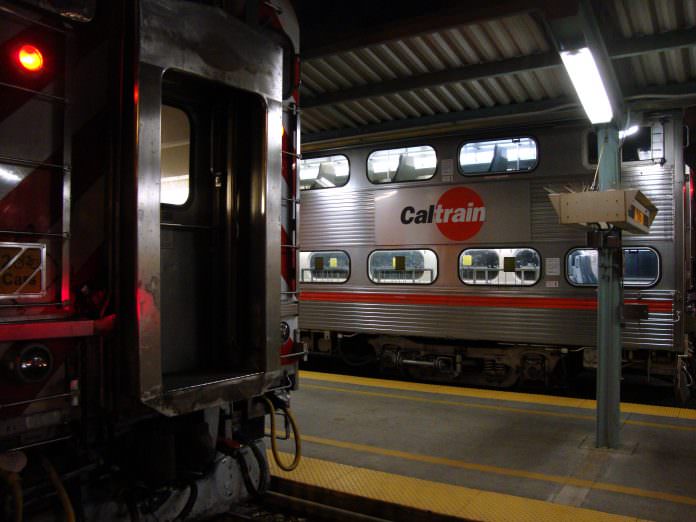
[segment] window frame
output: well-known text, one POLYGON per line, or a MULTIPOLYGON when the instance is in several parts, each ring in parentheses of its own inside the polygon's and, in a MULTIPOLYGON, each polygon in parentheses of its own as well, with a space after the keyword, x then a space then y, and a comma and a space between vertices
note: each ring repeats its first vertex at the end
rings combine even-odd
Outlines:
MULTIPOLYGON (((526 246, 521 246, 517 247, 513 246, 467 246, 461 250, 457 256, 457 263, 456 270, 459 281, 466 286, 471 287, 500 288, 530 288, 539 284, 544 277, 543 269, 544 265, 543 257, 539 251, 535 248, 526 246), (533 284, 525 284, 521 283, 515 284, 492 284, 486 283, 482 284, 468 283, 462 279, 460 271, 460 264, 461 258, 466 250, 503 250, 503 249, 526 250, 531 250, 539 257, 539 276, 533 284)), ((504 271, 504 267, 499 264, 499 271, 504 271)), ((515 275, 516 278, 521 279, 516 274, 515 275)))
MULTIPOLYGON (((623 161, 623 143, 620 143, 621 156, 620 165, 661 165, 668 162, 667 158, 666 143, 666 132, 663 124, 663 139, 662 147, 663 157, 661 158, 653 158, 641 160, 637 160, 623 161)), ((582 145, 582 163, 587 167, 594 170, 597 166, 597 163, 590 162, 590 156, 589 138, 592 133, 598 134, 596 130, 593 126, 583 134, 584 137, 582 145)), ((648 124, 640 125, 640 127, 650 127, 652 136, 652 128, 660 122, 650 121, 646 123, 648 124)))
POLYGON ((168 106, 182 111, 188 117, 190 135, 189 142, 189 162, 188 185, 188 196, 185 202, 178 204, 174 203, 162 202, 161 194, 162 172, 161 162, 162 158, 162 147, 161 132, 162 120, 160 115, 160 205, 178 209, 187 209, 193 202, 195 195, 194 173, 198 151, 197 150, 197 140, 196 136, 199 126, 195 116, 195 111, 189 106, 171 99, 163 98, 161 103, 161 107, 168 106))
MULTIPOLYGON (((350 255, 347 251, 340 249, 336 249, 334 250, 308 250, 298 251, 298 267, 300 271, 298 281, 299 284, 318 284, 341 285, 349 282, 352 274, 352 259, 350 255), (348 262, 348 274, 345 280, 341 281, 303 281, 302 276, 303 270, 300 266, 299 257, 299 253, 308 252, 312 254, 316 254, 340 252, 346 255, 348 262)), ((311 267, 306 269, 311 271, 311 267)))
POLYGON ((352 167, 350 158, 347 154, 337 153, 336 154, 308 155, 309 156, 302 155, 299 161, 297 175, 297 179, 299 183, 300 187, 300 192, 311 192, 319 190, 331 189, 335 189, 339 188, 344 187, 348 184, 351 178, 351 173, 352 167), (301 167, 301 161, 306 160, 310 160, 314 159, 331 157, 332 156, 341 156, 345 158, 348 164, 348 174, 346 179, 343 184, 332 187, 323 187, 309 188, 301 189, 301 179, 300 175, 301 167))
POLYGON ((367 277, 370 282, 375 285, 400 286, 408 286, 412 287, 427 286, 434 284, 438 279, 440 275, 440 268, 439 257, 436 251, 430 248, 399 248, 395 249, 383 248, 377 248, 369 252, 366 261, 366 265, 367 277), (373 254, 377 252, 407 252, 409 251, 428 251, 434 253, 436 266, 435 276, 430 282, 426 283, 407 282, 403 283, 397 283, 377 282, 371 277, 370 260, 373 254))
POLYGON ((377 186, 389 186, 401 183, 421 183, 431 181, 436 175, 440 166, 438 154, 436 147, 429 143, 425 143, 417 145, 398 147, 372 149, 368 153, 365 160, 365 175, 370 184, 377 186), (415 148, 418 147, 428 147, 432 149, 435 155, 436 165, 431 176, 425 179, 419 179, 396 181, 391 181, 382 183, 376 182, 370 179, 369 170, 369 160, 372 155, 377 152, 404 149, 415 148))
POLYGON ((456 163, 459 174, 465 178, 477 178, 491 176, 500 176, 511 175, 515 176, 532 173, 537 170, 541 161, 541 149, 539 145, 539 141, 536 136, 529 134, 528 135, 516 136, 494 137, 483 139, 469 140, 461 142, 456 151, 456 163), (492 172, 468 173, 464 173, 460 161, 461 151, 467 144, 484 142, 489 141, 516 140, 514 139, 529 139, 534 142, 536 149, 536 156, 534 166, 527 170, 498 171, 492 172))
MULTIPOLYGON (((626 284, 626 283, 622 276, 623 286, 625 288, 638 289, 646 289, 653 288, 662 280, 662 262, 661 255, 657 248, 650 246, 639 245, 635 246, 622 246, 622 257, 624 249, 644 249, 649 250, 655 253, 657 257, 657 265, 658 271, 656 279, 649 285, 642 285, 630 283, 626 284)), ((585 246, 578 246, 570 248, 565 254, 564 259, 564 274, 567 283, 573 287, 580 288, 597 288, 598 284, 583 284, 573 283, 570 279, 568 273, 568 259, 571 253, 576 250, 598 250, 585 246)), ((622 260, 622 267, 623 265, 623 258, 622 260)))

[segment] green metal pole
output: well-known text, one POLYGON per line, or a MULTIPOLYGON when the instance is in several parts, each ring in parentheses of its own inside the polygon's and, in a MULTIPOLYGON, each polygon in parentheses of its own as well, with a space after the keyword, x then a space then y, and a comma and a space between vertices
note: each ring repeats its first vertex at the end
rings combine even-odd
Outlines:
MULTIPOLYGON (((622 254, 620 246, 621 232, 617 229, 603 234, 603 243, 598 252, 599 275, 598 288, 597 345, 598 353, 597 386, 597 410, 596 447, 618 448, 620 444, 620 388, 622 355, 621 350, 621 309, 623 294, 621 282, 622 276, 622 254)), ((620 188, 620 170, 618 130, 614 125, 608 124, 598 128, 599 164, 598 183, 600 191, 620 188)))

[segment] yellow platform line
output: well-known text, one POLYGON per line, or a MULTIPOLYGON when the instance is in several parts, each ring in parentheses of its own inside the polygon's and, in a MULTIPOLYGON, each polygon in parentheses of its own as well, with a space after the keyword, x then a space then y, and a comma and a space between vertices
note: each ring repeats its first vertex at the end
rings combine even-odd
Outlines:
MULTIPOLYGON (((433 399, 415 396, 383 392, 378 392, 331 386, 303 383, 300 389, 321 390, 354 395, 385 398, 407 401, 467 408, 532 415, 595 421, 595 416, 554 411, 538 410, 512 406, 503 406, 491 404, 473 403, 439 399, 433 399)), ((680 431, 696 431, 696 426, 687 426, 665 423, 642 421, 627 419, 624 423, 628 425, 680 431)))
MULTIPOLYGON (((300 374, 301 379, 388 389, 433 394, 446 395, 479 399, 526 403, 592 410, 596 409, 596 400, 552 396, 546 395, 459 387, 443 385, 398 381, 315 372, 302 370, 300 374)), ((621 403, 621 412, 626 413, 691 420, 696 420, 696 409, 647 405, 631 403, 621 403)))
MULTIPOLYGON (((636 518, 499 493, 490 492, 346 465, 318 459, 304 457, 296 470, 288 473, 279 469, 269 454, 271 475, 294 483, 316 487, 385 503, 396 504, 405 508, 431 512, 436 514, 484 522, 637 522, 636 518)), ((281 454, 281 458, 290 461, 290 455, 281 454)))
POLYGON ((558 484, 622 494, 680 504, 696 506, 696 498, 687 496, 658 491, 649 490, 617 484, 600 482, 567 476, 555 475, 498 466, 474 463, 442 457, 412 453, 369 445, 331 439, 303 434, 302 441, 359 452, 397 458, 396 459, 446 466, 461 469, 516 478, 535 480, 558 484))

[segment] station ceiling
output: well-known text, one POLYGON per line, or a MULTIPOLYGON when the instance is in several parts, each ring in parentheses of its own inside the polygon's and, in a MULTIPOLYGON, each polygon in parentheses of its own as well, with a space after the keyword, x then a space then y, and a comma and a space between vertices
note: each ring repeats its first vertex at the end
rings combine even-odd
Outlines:
MULTIPOLYGON (((302 43, 302 78, 301 99, 304 146, 369 139, 427 129, 438 132, 449 129, 490 125, 496 122, 583 118, 582 110, 558 53, 554 21, 578 9, 578 0, 479 1, 434 0, 430 2, 363 0, 348 3, 317 0, 296 0, 302 43)), ((665 104, 687 106, 696 104, 696 0, 592 0, 587 3, 592 14, 590 22, 598 35, 626 106, 633 111, 656 109, 665 104)))

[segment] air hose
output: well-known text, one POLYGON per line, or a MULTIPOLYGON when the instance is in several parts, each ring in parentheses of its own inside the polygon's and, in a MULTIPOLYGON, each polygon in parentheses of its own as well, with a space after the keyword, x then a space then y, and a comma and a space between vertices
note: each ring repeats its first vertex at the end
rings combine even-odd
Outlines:
POLYGON ((275 416, 276 410, 271 400, 264 396, 262 398, 265 402, 268 408, 270 414, 271 440, 271 448, 274 459, 279 468, 288 472, 294 470, 298 465, 301 459, 301 442, 299 430, 296 422, 288 407, 282 406, 280 408, 288 418, 293 432, 295 448, 295 454, 292 461, 288 466, 281 461, 277 448, 276 429, 276 423, 275 416))
POLYGON ((57 493, 64 511, 66 518, 66 522, 75 522, 75 516, 71 501, 65 489, 61 480, 52 464, 44 457, 42 460, 42 464, 49 477, 49 478, 57 493))
POLYGON ((10 489, 14 504, 14 522, 22 522, 23 518, 23 495, 20 480, 18 473, 5 471, 6 470, 0 470, 0 478, 8 487, 10 489))

